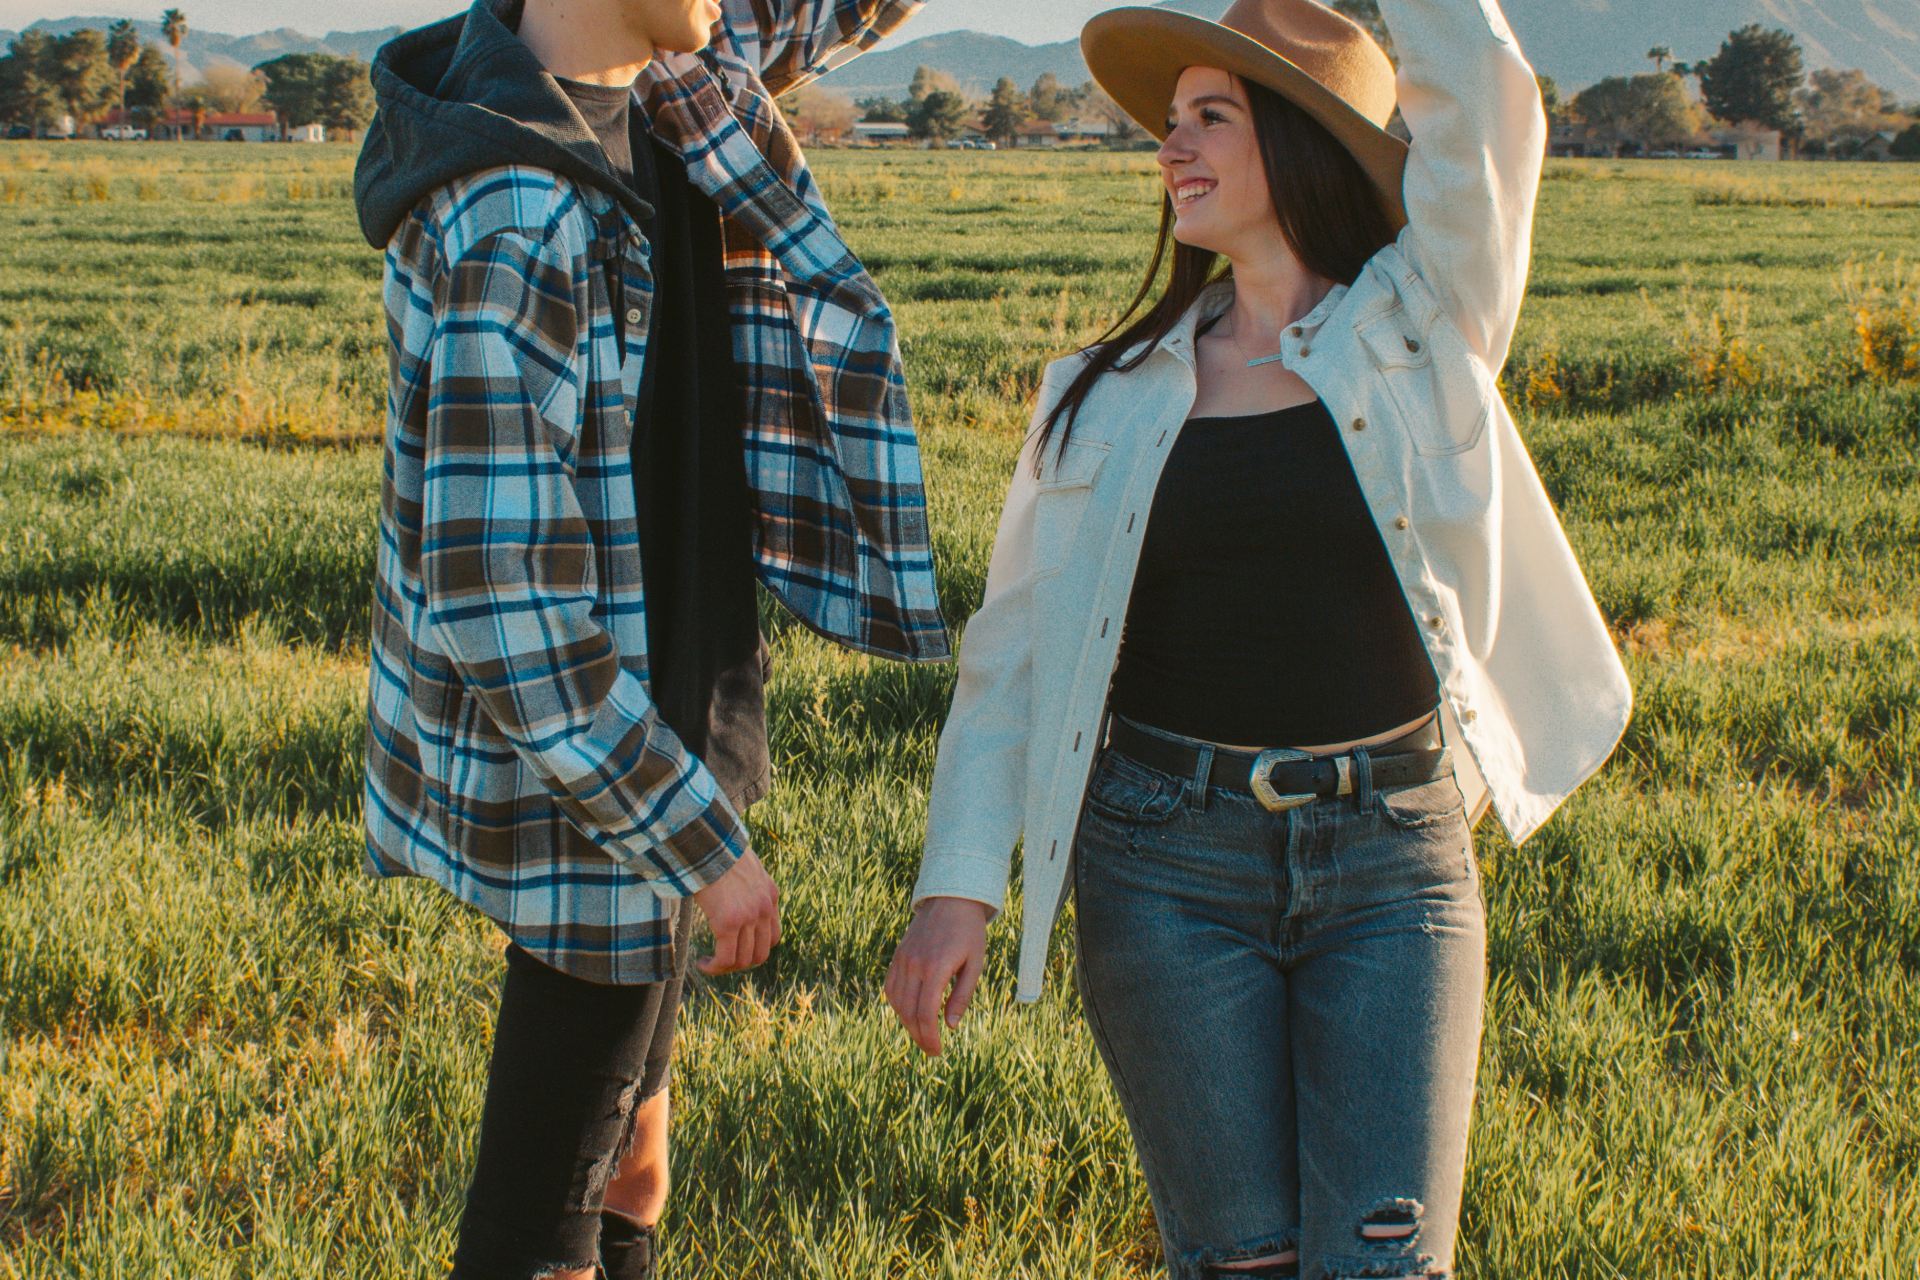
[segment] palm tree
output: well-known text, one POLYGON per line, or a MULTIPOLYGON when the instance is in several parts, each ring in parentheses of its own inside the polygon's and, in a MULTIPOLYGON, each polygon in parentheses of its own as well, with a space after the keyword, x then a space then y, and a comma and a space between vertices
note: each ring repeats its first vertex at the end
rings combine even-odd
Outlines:
POLYGON ((132 20, 122 19, 113 23, 109 29, 107 41, 108 58, 118 77, 118 106, 124 123, 126 104, 126 88, 127 74, 138 60, 141 52, 142 44, 137 30, 132 20))
POLYGON ((1670 46, 1661 45, 1650 49, 1646 56, 1655 62, 1657 74, 1664 70, 1664 64, 1674 58, 1670 46))
POLYGON ((184 12, 176 8, 170 8, 163 13, 161 20, 162 32, 172 47, 174 55, 174 78, 173 95, 176 99, 179 95, 180 65, 180 48, 188 34, 188 21, 184 12))

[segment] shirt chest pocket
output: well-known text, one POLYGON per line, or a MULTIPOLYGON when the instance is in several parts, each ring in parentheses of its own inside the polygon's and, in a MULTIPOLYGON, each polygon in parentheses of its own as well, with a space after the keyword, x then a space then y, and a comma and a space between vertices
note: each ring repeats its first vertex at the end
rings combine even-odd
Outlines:
POLYGON ((1460 339, 1445 331, 1420 333, 1403 310, 1397 308, 1361 326, 1358 335, 1418 453, 1431 456, 1455 455, 1472 449, 1483 439, 1490 418, 1494 388, 1460 339))
POLYGON ((1088 507, 1099 470, 1111 451, 1106 443, 1069 437, 1062 451, 1049 445, 1043 469, 1035 484, 1034 547, 1034 570, 1037 576, 1055 573, 1062 567, 1088 507))

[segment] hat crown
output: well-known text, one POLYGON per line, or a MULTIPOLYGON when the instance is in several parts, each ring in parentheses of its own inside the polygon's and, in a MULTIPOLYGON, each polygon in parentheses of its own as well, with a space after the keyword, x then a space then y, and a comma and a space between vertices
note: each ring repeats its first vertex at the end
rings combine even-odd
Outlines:
POLYGON ((1390 120, 1396 105, 1395 75, 1392 63, 1369 32, 1347 17, 1314 0, 1235 0, 1218 22, 1254 40, 1293 63, 1382 129, 1390 120))

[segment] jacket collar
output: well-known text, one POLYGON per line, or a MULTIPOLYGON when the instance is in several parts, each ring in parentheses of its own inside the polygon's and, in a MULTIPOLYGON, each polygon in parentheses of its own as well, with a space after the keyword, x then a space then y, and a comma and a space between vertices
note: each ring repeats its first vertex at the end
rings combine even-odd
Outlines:
MULTIPOLYGON (((1194 350, 1195 334, 1200 325, 1224 313, 1234 300, 1234 280, 1229 276, 1206 286, 1163 341, 1162 346, 1192 369, 1195 363, 1194 350)), ((1349 290, 1349 286, 1336 283, 1326 296, 1305 315, 1294 321, 1288 328, 1302 330, 1300 337, 1309 338, 1331 316, 1349 290)))

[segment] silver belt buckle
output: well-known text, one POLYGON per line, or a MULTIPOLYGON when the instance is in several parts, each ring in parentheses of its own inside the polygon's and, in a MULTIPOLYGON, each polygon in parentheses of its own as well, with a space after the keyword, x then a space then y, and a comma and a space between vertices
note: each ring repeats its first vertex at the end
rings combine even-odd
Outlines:
MULTIPOLYGON (((1270 812, 1281 812, 1304 806, 1319 798, 1316 792, 1279 794, 1271 784, 1270 777, 1273 767, 1284 760, 1301 758, 1297 752, 1275 749, 1260 752, 1250 769, 1250 786, 1257 800, 1270 812)), ((1349 794, 1352 790, 1350 774, 1350 756, 1344 754, 1335 758, 1338 783, 1336 794, 1349 794)))

